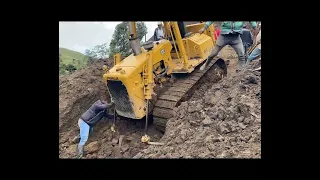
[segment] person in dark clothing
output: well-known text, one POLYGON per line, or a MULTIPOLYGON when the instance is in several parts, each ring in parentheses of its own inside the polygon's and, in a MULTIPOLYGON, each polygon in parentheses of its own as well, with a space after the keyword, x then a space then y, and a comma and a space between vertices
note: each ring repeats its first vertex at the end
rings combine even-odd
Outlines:
POLYGON ((249 47, 253 44, 253 37, 249 29, 246 28, 246 25, 244 25, 242 30, 242 34, 239 36, 241 37, 244 48, 244 50, 245 60, 247 61, 248 56, 247 51, 249 47))
POLYGON ((114 103, 112 101, 109 105, 106 101, 102 100, 98 100, 81 116, 78 121, 78 125, 80 129, 80 141, 78 145, 77 157, 80 158, 83 156, 84 146, 88 139, 90 130, 91 130, 94 125, 104 117, 108 115, 106 112, 107 112, 107 108, 111 107, 114 103))
POLYGON ((162 22, 158 22, 158 27, 155 29, 154 34, 154 41, 158 41, 162 39, 164 39, 165 32, 163 26, 162 27, 162 22))

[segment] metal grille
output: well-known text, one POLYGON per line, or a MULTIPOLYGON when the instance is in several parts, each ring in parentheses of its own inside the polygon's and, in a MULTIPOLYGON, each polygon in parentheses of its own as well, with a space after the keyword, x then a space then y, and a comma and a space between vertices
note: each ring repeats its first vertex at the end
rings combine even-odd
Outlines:
POLYGON ((136 117, 133 109, 132 104, 130 101, 126 87, 123 85, 121 81, 108 81, 107 85, 112 98, 115 104, 115 106, 116 110, 119 115, 124 117, 131 118, 135 119, 136 117))

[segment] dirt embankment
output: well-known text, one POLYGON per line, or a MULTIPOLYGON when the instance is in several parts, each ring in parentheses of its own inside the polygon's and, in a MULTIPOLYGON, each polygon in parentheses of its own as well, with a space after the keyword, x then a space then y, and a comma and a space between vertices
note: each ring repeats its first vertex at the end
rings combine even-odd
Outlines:
POLYGON ((100 95, 105 95, 106 98, 109 99, 106 86, 105 85, 102 78, 103 72, 102 66, 106 63, 103 61, 98 61, 89 65, 85 68, 75 72, 73 74, 60 77, 59 82, 59 128, 62 132, 70 129, 75 123, 84 111, 88 109, 94 102, 100 98, 100 95))

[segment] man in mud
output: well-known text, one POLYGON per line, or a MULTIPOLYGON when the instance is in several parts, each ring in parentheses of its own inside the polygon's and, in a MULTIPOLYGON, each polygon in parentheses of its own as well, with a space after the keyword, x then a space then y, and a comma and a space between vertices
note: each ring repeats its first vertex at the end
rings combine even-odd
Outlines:
POLYGON ((96 101, 81 117, 78 121, 78 125, 80 129, 80 141, 78 145, 77 152, 77 158, 81 158, 83 156, 84 146, 89 136, 89 132, 91 132, 94 125, 104 117, 106 116, 110 117, 109 116, 106 112, 107 112, 107 108, 109 108, 114 105, 113 101, 109 104, 103 99, 105 98, 100 98, 100 100, 96 101))
MULTIPOLYGON (((209 55, 207 60, 200 68, 200 70, 204 70, 206 67, 217 54, 221 51, 224 46, 229 45, 235 50, 238 56, 238 66, 237 71, 238 71, 244 68, 246 62, 245 61, 244 50, 242 41, 240 35, 242 32, 243 22, 241 21, 223 21, 221 25, 220 31, 220 35, 217 40, 216 44, 210 55, 209 55)), ((214 22, 212 21, 207 21, 204 27, 199 30, 200 35, 201 34, 214 22)), ((256 22, 254 21, 250 21, 251 26, 255 29, 255 34, 257 34, 256 31, 256 22)))

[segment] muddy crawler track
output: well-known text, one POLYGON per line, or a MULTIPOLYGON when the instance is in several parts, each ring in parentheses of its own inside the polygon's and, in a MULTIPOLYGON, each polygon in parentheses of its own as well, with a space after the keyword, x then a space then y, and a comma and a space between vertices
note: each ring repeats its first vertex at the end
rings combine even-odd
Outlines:
POLYGON ((159 95, 155 104, 153 108, 153 123, 155 126, 155 128, 163 132, 165 131, 167 121, 172 117, 174 112, 174 108, 180 105, 181 102, 189 99, 191 94, 196 90, 204 76, 210 71, 208 70, 215 72, 210 77, 216 82, 222 78, 227 76, 227 68, 225 63, 223 59, 216 57, 211 62, 204 71, 200 71, 201 64, 189 75, 178 74, 175 76, 185 76, 183 77, 178 77, 175 83, 171 84, 169 88, 164 92, 159 95))

